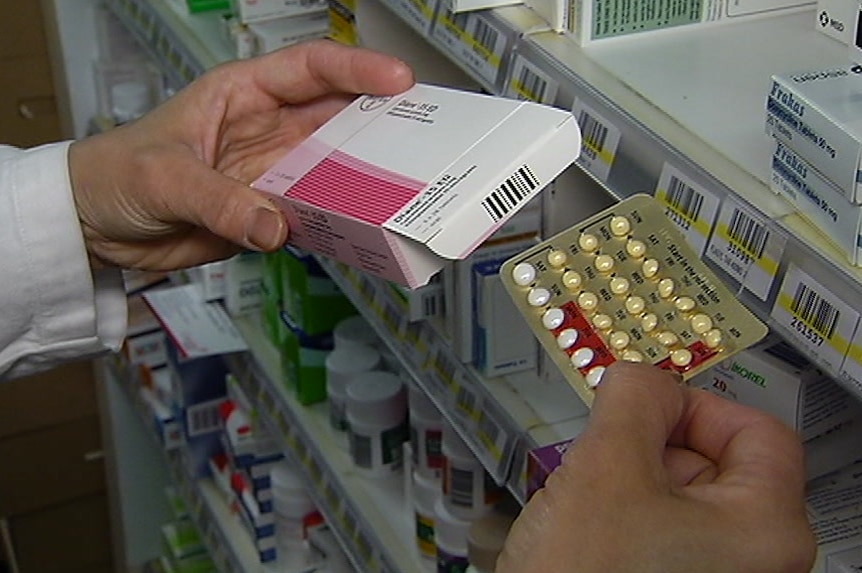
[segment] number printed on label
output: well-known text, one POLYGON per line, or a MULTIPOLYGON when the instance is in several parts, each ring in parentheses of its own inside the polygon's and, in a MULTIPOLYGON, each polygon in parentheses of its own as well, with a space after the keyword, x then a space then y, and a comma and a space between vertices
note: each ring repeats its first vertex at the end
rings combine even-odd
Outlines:
POLYGON ((620 130, 610 121, 583 102, 580 98, 576 98, 573 108, 573 113, 577 118, 582 136, 582 142, 581 153, 576 162, 601 181, 607 181, 615 158, 621 137, 620 130))
POLYGON ((787 240, 784 234, 768 227, 767 223, 734 200, 726 199, 722 208, 706 251, 706 256, 713 261, 734 278, 745 288, 762 300, 766 300, 774 282, 787 240))
POLYGON ((719 208, 720 200, 716 195, 694 182, 671 164, 665 162, 655 192, 655 198, 665 206, 665 213, 677 226, 682 232, 688 243, 698 255, 702 256, 719 208))
POLYGON ((837 372, 843 363, 859 319, 859 313, 795 265, 791 265, 786 274, 771 314, 776 321, 790 330, 790 336, 837 372))

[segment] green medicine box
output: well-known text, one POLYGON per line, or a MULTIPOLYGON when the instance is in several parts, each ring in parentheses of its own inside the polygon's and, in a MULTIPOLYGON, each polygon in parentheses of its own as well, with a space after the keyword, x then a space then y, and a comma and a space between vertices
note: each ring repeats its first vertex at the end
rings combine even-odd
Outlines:
POLYGON ((309 336, 315 336, 331 332, 337 323, 350 316, 356 314, 356 310, 334 282, 317 262, 312 255, 291 247, 286 247, 282 268, 283 273, 282 277, 283 309, 296 329, 309 336))
POLYGON ((290 318, 285 313, 283 317, 286 325, 284 340, 279 346, 283 379, 287 388, 294 393, 300 403, 304 405, 309 405, 323 401, 327 398, 325 361, 328 354, 333 348, 333 338, 331 332, 318 335, 310 335, 304 332, 291 322, 290 318))

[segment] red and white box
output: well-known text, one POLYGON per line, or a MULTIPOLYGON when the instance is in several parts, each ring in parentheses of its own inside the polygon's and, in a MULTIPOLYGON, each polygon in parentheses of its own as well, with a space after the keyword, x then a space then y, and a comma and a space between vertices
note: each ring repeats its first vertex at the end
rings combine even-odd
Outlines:
POLYGON ((418 83, 404 94, 386 97, 361 96, 261 176, 252 186, 275 196, 289 221, 291 243, 411 288, 423 285, 448 261, 467 256, 577 158, 580 148, 580 133, 573 113, 537 103, 501 98, 418 83))

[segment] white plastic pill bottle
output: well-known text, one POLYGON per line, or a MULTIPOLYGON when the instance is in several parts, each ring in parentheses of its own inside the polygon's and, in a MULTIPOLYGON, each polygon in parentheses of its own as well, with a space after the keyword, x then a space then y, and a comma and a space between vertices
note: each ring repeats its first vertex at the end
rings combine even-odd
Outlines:
POLYGON ((441 448, 444 459, 443 484, 443 503, 449 512, 462 519, 471 520, 480 517, 490 510, 501 499, 504 490, 496 484, 466 444, 458 435, 450 424, 444 422, 441 448))
POLYGON ((346 413, 350 455, 356 467, 370 477, 382 477, 398 474, 402 467, 403 459, 403 443, 408 439, 407 416, 407 392, 400 378, 395 374, 384 371, 372 371, 353 376, 346 388, 346 413))
POLYGON ((333 329, 333 340, 335 349, 344 348, 357 345, 376 348, 380 342, 379 338, 365 318, 360 315, 354 315, 339 321, 333 329))
POLYGON ((469 565, 468 556, 467 538, 470 525, 470 521, 462 519, 450 513, 439 498, 435 505, 435 541, 437 549, 437 573, 464 573, 469 565))
MULTIPOLYGON (((347 426, 345 409, 346 405, 346 387, 352 377, 362 373, 374 370, 380 365, 380 355, 375 348, 366 345, 356 344, 348 344, 347 346, 337 347, 327 355, 325 362, 330 427, 337 432, 346 432, 347 426)), ((347 442, 345 438, 341 443, 346 446, 347 442)))
POLYGON ((435 521, 435 505, 441 496, 439 482, 429 479, 418 472, 413 470, 411 492, 415 526, 415 539, 420 556, 426 559, 436 560, 435 521))
POLYGON ((412 460, 414 469, 424 477, 439 482, 442 477, 444 462, 442 451, 442 442, 443 420, 442 415, 434 404, 421 388, 414 382, 409 383, 409 408, 410 440, 412 451, 412 460))
POLYGON ((300 567, 308 563, 312 556, 307 543, 307 532, 309 527, 319 514, 299 471, 287 462, 280 462, 271 469, 270 477, 273 499, 273 507, 275 515, 276 553, 280 567, 300 567))

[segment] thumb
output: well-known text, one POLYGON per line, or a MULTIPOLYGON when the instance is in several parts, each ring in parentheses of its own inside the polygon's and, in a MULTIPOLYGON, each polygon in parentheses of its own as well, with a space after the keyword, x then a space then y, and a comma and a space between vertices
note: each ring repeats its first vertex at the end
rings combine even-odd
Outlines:
POLYGON ((665 486, 668 481, 663 461, 667 442, 685 410, 685 395, 675 374, 649 365, 618 361, 607 369, 597 389, 589 423, 586 430, 578 438, 566 457, 579 458, 577 465, 607 463, 605 468, 597 468, 603 475, 622 480, 625 487, 646 487, 665 486))
POLYGON ((170 202, 171 211, 180 219, 207 229, 214 234, 234 243, 256 251, 272 251, 282 246, 287 240, 288 226, 284 215, 263 192, 255 190, 194 160, 192 167, 186 170, 182 186, 187 192, 170 194, 164 199, 170 202))

